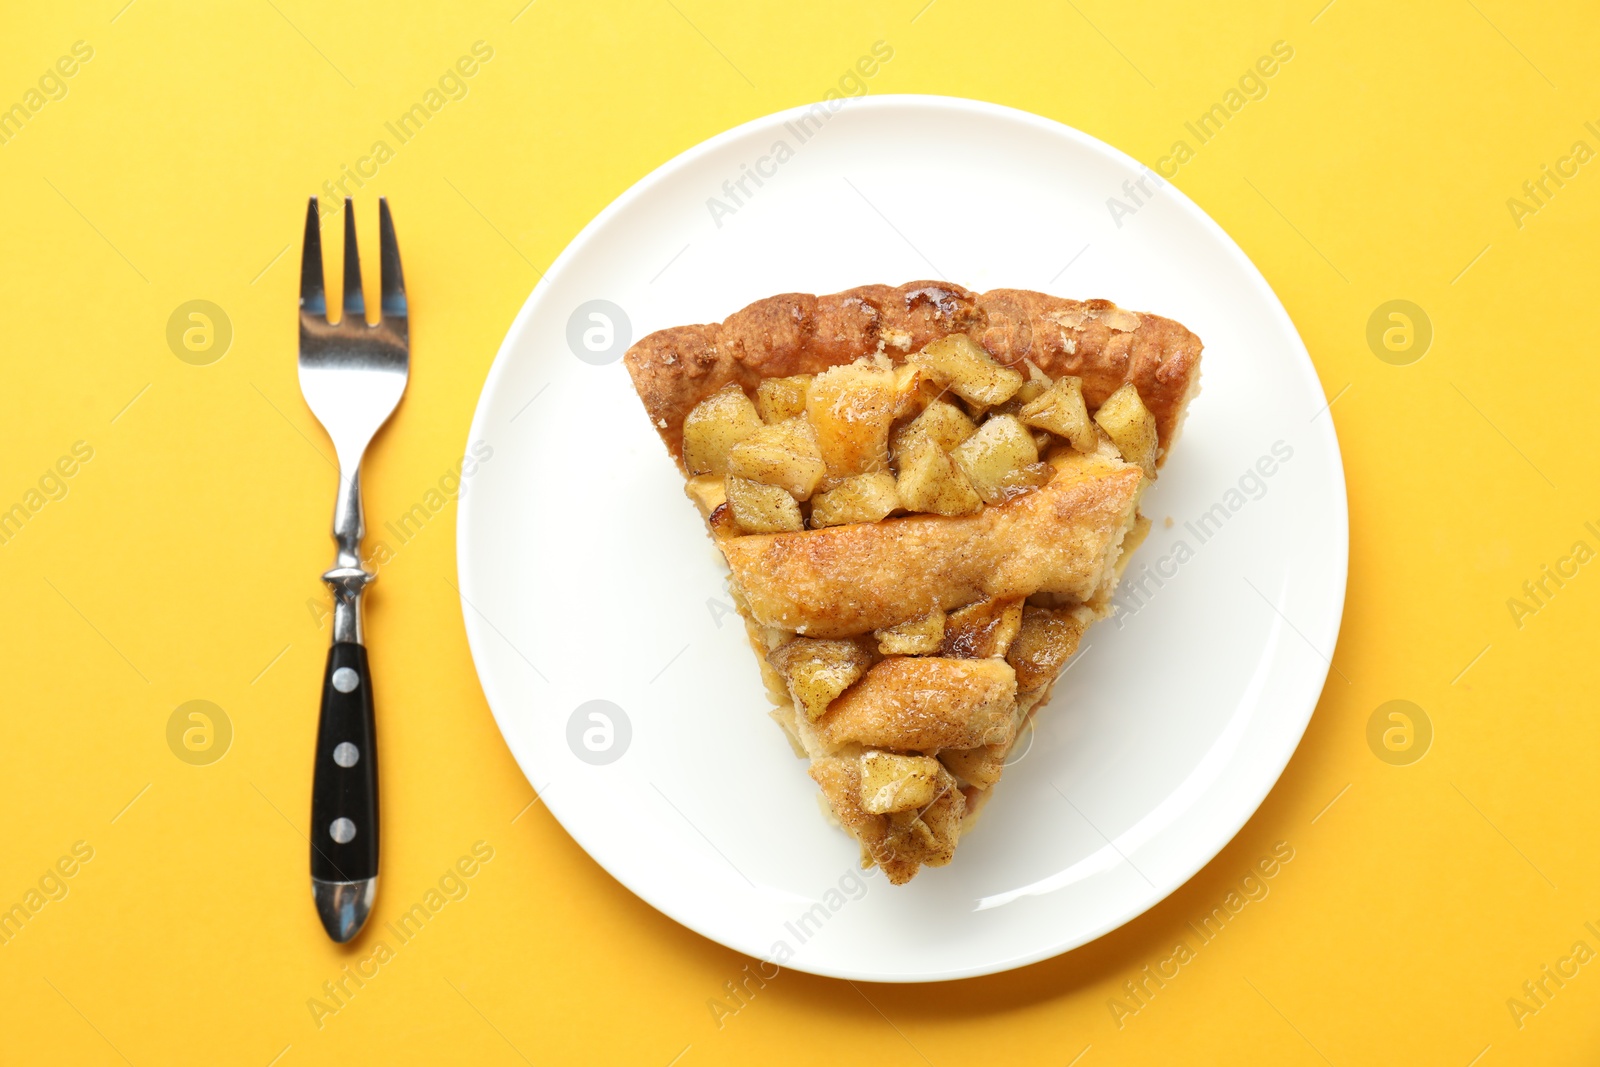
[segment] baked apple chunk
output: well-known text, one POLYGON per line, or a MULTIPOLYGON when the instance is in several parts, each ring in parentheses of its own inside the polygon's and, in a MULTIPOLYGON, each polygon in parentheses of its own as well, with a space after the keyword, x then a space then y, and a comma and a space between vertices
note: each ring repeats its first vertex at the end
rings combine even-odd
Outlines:
POLYGON ((1175 440, 1199 382, 1200 340, 1178 323, 1097 300, 1077 301, 1017 289, 975 293, 947 283, 920 281, 897 287, 873 285, 827 296, 788 294, 757 302, 720 323, 663 329, 634 344, 625 360, 637 392, 728 566, 730 591, 745 623, 773 709, 838 824, 895 885, 952 860, 960 837, 1001 779, 1012 748, 1094 622, 1110 613, 1117 576, 1149 525, 1137 507, 1175 440))

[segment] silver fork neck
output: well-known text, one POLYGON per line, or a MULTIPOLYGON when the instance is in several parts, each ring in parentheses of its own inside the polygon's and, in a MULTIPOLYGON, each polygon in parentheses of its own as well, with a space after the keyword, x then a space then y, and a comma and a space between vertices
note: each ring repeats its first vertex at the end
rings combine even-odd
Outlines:
POLYGON ((336 502, 333 533, 337 548, 335 566, 322 576, 330 587, 334 598, 333 643, 362 643, 361 603, 364 588, 377 577, 364 569, 359 555, 364 529, 358 463, 346 471, 341 463, 340 487, 336 502))

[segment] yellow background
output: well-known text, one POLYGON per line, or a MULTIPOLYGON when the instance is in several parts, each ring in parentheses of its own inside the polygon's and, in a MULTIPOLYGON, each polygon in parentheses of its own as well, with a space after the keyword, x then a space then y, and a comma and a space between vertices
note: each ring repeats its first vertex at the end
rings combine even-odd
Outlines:
POLYGON ((19 501, 77 440, 93 445, 92 460, 0 550, 0 639, 5 670, 0 907, 18 901, 77 840, 95 854, 0 952, 0 1060, 17 1063, 293 1065, 372 1062, 933 1063, 1578 1064, 1600 1051, 1600 963, 1587 964, 1519 1027, 1506 1003, 1581 940, 1600 950, 1600 832, 1594 656, 1600 571, 1589 565, 1518 628, 1505 602, 1600 524, 1591 442, 1600 163, 1590 163, 1519 229, 1505 203, 1600 121, 1597 22, 1584 6, 1477 0, 1202 5, 986 4, 956 0, 768 5, 692 0, 317 4, 302 0, 8 4, 0 19, 0 105, 18 99, 79 39, 95 55, 0 153, 0 508, 19 501), (385 848, 375 929, 396 917, 481 839, 495 854, 448 907, 319 1029, 306 1003, 376 936, 343 951, 324 937, 309 902, 305 835, 317 691, 328 632, 318 619, 334 482, 329 445, 297 394, 294 311, 303 198, 352 163, 478 39, 495 57, 356 197, 371 265, 376 194, 392 198, 415 311, 411 389, 365 470, 370 526, 419 502, 460 457, 476 397, 501 337, 542 270, 595 213, 658 163, 737 122, 819 97, 880 38, 895 48, 870 91, 960 94, 1024 108, 1081 128, 1151 164, 1277 40, 1296 55, 1176 179, 1257 261, 1301 330, 1334 408, 1350 488, 1351 574, 1336 668, 1299 752, 1260 811, 1216 861, 1152 912, 1086 948, 1011 974, 932 987, 873 987, 785 972, 719 1026, 706 1005, 748 961, 660 917, 610 880, 539 806, 501 740, 475 681, 454 588, 453 502, 385 566, 367 615, 380 704, 385 848), (1280 840, 1296 851, 1270 888, 1120 1028, 1107 1004, 1280 840), (1381 362, 1365 342, 1368 315, 1395 297, 1415 301, 1434 323, 1432 350, 1408 367, 1381 362), (180 362, 165 342, 169 315, 193 298, 220 304, 235 332, 226 356, 206 367, 180 362), (1392 698, 1424 708, 1436 736, 1421 762, 1390 766, 1368 748, 1367 719, 1392 698), (167 748, 168 716, 193 698, 223 707, 235 736, 221 761, 194 767, 167 748))

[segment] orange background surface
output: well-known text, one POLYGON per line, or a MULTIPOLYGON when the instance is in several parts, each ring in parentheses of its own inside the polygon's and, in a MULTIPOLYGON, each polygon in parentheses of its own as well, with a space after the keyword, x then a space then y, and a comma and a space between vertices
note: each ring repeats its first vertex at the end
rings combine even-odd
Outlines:
POLYGON ((1600 1051, 1600 839, 1595 762, 1596 565, 1573 561, 1534 603, 1524 591, 1600 528, 1591 434, 1600 371, 1591 351, 1600 172, 1572 148, 1600 149, 1600 25, 1582 5, 1346 0, 1177 7, 948 1, 764 5, 705 0, 320 5, 299 0, 8 5, 0 32, 0 103, 25 107, 0 144, 0 509, 25 508, 0 545, 6 741, 0 748, 0 905, 29 913, 0 945, 0 1059, 14 1063, 291 1065, 352 1062, 971 1063, 1580 1064, 1600 1051), (414 306, 411 390, 365 471, 370 527, 424 502, 460 461, 475 400, 500 338, 542 271, 586 222, 637 179, 687 147, 744 120, 821 97, 878 40, 895 51, 867 89, 969 96, 1023 108, 1084 129, 1152 165, 1279 40, 1294 56, 1173 178, 1258 262, 1302 331, 1330 399, 1347 466, 1352 537, 1349 600, 1329 684, 1299 752, 1257 815, 1212 864, 1153 911, 1085 948, 1011 974, 936 986, 873 987, 786 972, 735 1004, 725 990, 749 961, 670 922, 617 886, 555 824, 508 755, 475 681, 454 584, 453 498, 385 564, 367 614, 379 703, 386 852, 374 932, 419 901, 476 842, 493 857, 335 1012, 311 1007, 382 935, 339 949, 323 936, 307 896, 305 840, 334 478, 330 446, 297 393, 294 312, 303 200, 350 167, 479 40, 494 54, 356 193, 367 241, 378 193, 392 198, 414 306), (1280 841, 1294 850, 1268 887, 1158 990, 1126 993, 1280 841), (1412 301, 1432 328, 1427 351, 1369 345, 1368 319, 1394 299, 1412 301), (193 299, 218 306, 232 338, 179 359, 168 320, 193 299), (168 744, 174 709, 198 699, 217 707, 210 750, 168 744), (1369 719, 1391 699, 1415 704, 1414 739, 1369 742, 1369 719))

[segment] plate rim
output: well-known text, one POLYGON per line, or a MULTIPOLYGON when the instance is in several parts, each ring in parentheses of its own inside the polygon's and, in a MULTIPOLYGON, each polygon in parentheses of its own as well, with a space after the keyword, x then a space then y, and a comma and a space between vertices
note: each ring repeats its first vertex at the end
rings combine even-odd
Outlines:
MULTIPOLYGON (((1002 973, 1060 956, 1095 941, 1139 917, 1181 889, 1233 842, 1281 779, 1305 735, 1332 670, 1331 654, 1308 674, 1306 706, 1293 717, 1281 752, 1274 752, 1275 769, 1238 809, 1238 819, 1220 823, 1215 845, 1198 850, 1198 861, 1180 877, 1164 879, 1167 887, 1129 898, 1131 903, 1085 931, 1000 960, 919 972, 871 971, 827 965, 825 961, 786 960, 784 967, 824 977, 894 984, 945 982, 1002 973)), ((507 328, 479 392, 466 445, 485 438, 490 400, 511 366, 510 355, 551 284, 611 220, 660 181, 754 131, 787 121, 827 101, 800 104, 747 120, 684 149, 642 175, 582 227, 540 276, 507 328)), ((1140 172, 1152 168, 1112 145, 1064 122, 1008 105, 949 95, 904 93, 845 98, 843 109, 943 108, 1034 127, 1140 172)), ((1323 630, 1312 629, 1311 637, 1323 639, 1313 649, 1336 648, 1348 596, 1349 550, 1348 487, 1336 425, 1331 417, 1312 431, 1326 450, 1331 474, 1329 489, 1338 520, 1329 533, 1333 609, 1323 630)), ((1228 257, 1232 257, 1296 346, 1295 370, 1325 399, 1327 395, 1305 342, 1280 298, 1257 265, 1221 225, 1171 181, 1158 175, 1181 209, 1208 230, 1228 257)), ((508 718, 497 709, 482 668, 487 620, 477 620, 466 594, 478 565, 472 559, 474 503, 458 507, 455 528, 458 596, 474 672, 502 739, 526 780, 533 783, 508 734, 508 718)), ((726 948, 760 958, 653 894, 634 877, 624 877, 594 857, 553 804, 546 804, 566 835, 615 881, 665 917, 726 948)))

